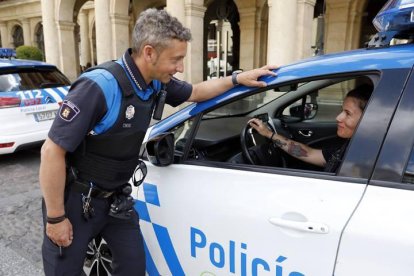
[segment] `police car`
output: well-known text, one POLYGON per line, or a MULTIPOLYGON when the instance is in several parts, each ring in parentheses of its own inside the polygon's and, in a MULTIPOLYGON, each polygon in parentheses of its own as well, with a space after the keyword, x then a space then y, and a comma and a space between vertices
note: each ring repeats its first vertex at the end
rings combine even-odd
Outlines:
MULTIPOLYGON (((374 37, 367 48, 358 50, 315 57, 279 68, 275 77, 271 76, 261 79, 268 84, 266 88, 250 88, 238 86, 211 100, 191 105, 154 125, 148 130, 146 148, 148 175, 134 194, 145 244, 148 275, 270 275, 282 276, 345 275, 411 275, 413 270, 414 242, 414 88, 414 44, 410 43, 414 16, 414 0, 388 1, 374 21, 380 33, 374 37), (341 109, 342 100, 347 91, 362 83, 373 85, 373 92, 359 124, 346 150, 339 169, 334 173, 328 173, 282 155, 283 162, 276 166, 264 165, 252 158, 254 165, 238 157, 249 155, 252 135, 257 145, 264 142, 245 126, 249 119, 256 116, 269 121, 280 133, 316 148, 336 143, 336 116, 341 109)), ((88 263, 100 271, 110 272, 111 253, 103 240, 94 240, 88 253, 88 263)))
POLYGON ((59 104, 67 93, 70 83, 68 79, 53 65, 42 62, 27 60, 14 59, 15 55, 15 51, 8 48, 0 48, 0 154, 8 154, 24 148, 38 144, 44 141, 55 116, 59 108, 59 104))

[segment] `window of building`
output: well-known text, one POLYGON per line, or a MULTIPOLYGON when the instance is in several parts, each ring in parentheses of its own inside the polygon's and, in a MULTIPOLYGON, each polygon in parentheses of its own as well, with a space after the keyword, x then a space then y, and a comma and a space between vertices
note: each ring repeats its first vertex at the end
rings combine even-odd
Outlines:
POLYGON ((20 46, 24 45, 23 30, 21 26, 16 26, 13 31, 12 36, 15 49, 16 48, 20 46))

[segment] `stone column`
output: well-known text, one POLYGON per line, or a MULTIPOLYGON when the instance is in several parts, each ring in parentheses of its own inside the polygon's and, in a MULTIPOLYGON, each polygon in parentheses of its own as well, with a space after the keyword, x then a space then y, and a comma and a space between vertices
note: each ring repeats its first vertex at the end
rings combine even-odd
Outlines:
POLYGON ((60 54, 58 45, 59 45, 54 13, 55 11, 55 1, 49 0, 41 0, 42 18, 44 38, 45 56, 47 62, 58 66, 60 65, 59 58, 60 54))
POLYGON ((296 46, 297 45, 296 38, 296 32, 297 14, 296 16, 297 8, 297 1, 289 0, 291 1, 281 0, 268 0, 269 9, 268 42, 267 63, 272 64, 285 65, 297 59, 296 54, 297 53, 296 46))
POLYGON ((74 33, 75 23, 68 21, 57 21, 58 35, 58 47, 61 54, 60 57, 59 67, 68 78, 72 81, 76 79, 79 74, 79 69, 77 65, 77 60, 75 46, 75 38, 74 33))
MULTIPOLYGON (((265 59, 267 51, 267 17, 265 21, 262 17, 261 10, 256 10, 256 21, 254 39, 254 49, 255 47, 253 66, 255 68, 262 66, 266 63, 266 59, 265 59)), ((266 9, 267 11, 267 6, 266 9)))
POLYGON ((96 37, 97 59, 97 63, 99 64, 112 59, 112 53, 113 55, 112 46, 112 35, 111 20, 109 14, 109 0, 96 0, 94 5, 95 9, 95 19, 96 37))
POLYGON ((204 25, 204 16, 206 9, 203 4, 203 1, 191 1, 190 4, 188 0, 185 5, 186 26, 191 30, 193 30, 192 35, 192 41, 189 43, 188 48, 186 62, 186 68, 185 72, 186 80, 192 83, 197 83, 203 81, 203 54, 204 40, 203 42, 204 35, 203 31, 204 25))
POLYGON ((8 30, 7 28, 7 24, 5 22, 1 22, 0 25, 0 29, 1 41, 2 47, 8 48, 11 47, 10 43, 8 30))
POLYGON ((25 18, 21 20, 23 32, 24 45, 31 46, 32 44, 31 39, 31 35, 30 24, 29 19, 25 18))
MULTIPOLYGON (((184 26, 188 27, 186 18, 185 5, 186 0, 167 0, 165 10, 171 15, 177 18, 184 26)), ((187 54, 186 58, 184 60, 184 73, 176 73, 174 77, 180 78, 178 79, 189 81, 190 67, 189 61, 192 60, 188 57, 191 55, 190 51, 191 43, 188 43, 187 54)), ((173 107, 166 104, 163 114, 163 118, 164 118, 179 110, 179 107, 173 107)), ((192 33, 193 37, 194 35, 193 31, 192 33)))
POLYGON ((255 48, 255 39, 256 8, 243 8, 239 9, 240 21, 240 45, 243 45, 240 48, 240 68, 246 71, 254 68, 254 53, 260 50, 255 48))
POLYGON ((312 35, 314 35, 312 32, 313 20, 314 8, 317 0, 298 0, 298 4, 297 27, 297 55, 298 59, 300 59, 311 56, 313 51, 311 47, 312 45, 312 35))
POLYGON ((167 0, 166 2, 166 6, 165 10, 170 14, 178 19, 181 23, 185 25, 186 24, 185 15, 185 2, 189 2, 189 5, 190 3, 195 1, 176 0, 167 0))
POLYGON ((85 67, 87 63, 91 61, 90 41, 89 40, 89 23, 87 11, 81 11, 78 16, 79 23, 80 27, 80 65, 85 67))
POLYGON ((348 19, 350 7, 351 4, 349 0, 339 0, 331 1, 333 0, 326 1, 327 9, 326 7, 325 28, 325 53, 335 52, 340 51, 347 50, 347 44, 349 29, 348 30, 349 23, 348 19))
POLYGON ((116 14, 112 14, 110 15, 112 27, 112 34, 116 35, 116 39, 113 39, 112 44, 113 53, 112 54, 112 59, 116 59, 120 57, 130 45, 129 44, 129 25, 130 17, 128 16, 116 14))
MULTIPOLYGON (((185 11, 185 0, 167 0, 165 10, 171 15, 177 18, 184 26, 188 27, 186 20, 185 11)), ((189 59, 185 57, 184 69, 184 73, 177 73, 175 76, 180 79, 184 80, 188 80, 188 68, 187 63, 189 59)), ((190 53, 188 48, 187 50, 187 57, 190 53)))

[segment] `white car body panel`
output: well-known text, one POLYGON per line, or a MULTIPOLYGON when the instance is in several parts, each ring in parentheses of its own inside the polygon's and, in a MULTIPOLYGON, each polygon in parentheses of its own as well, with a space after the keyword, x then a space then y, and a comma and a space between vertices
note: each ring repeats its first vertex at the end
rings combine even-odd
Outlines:
POLYGON ((332 275, 341 232, 362 196, 366 185, 309 178, 189 165, 171 165, 167 167, 156 167, 147 162, 149 172, 144 184, 139 188, 137 208, 141 216, 142 231, 146 245, 160 275, 180 275, 184 271, 186 275, 283 275, 299 276, 304 275, 332 275), (281 219, 289 223, 301 222, 305 224, 328 226, 324 234, 277 226, 269 222, 271 218, 281 219), (171 240, 171 248, 160 249, 160 244, 168 244, 165 238, 156 237, 157 227, 163 230, 171 240), (148 219, 141 215, 147 212, 148 219), (158 205, 150 202, 159 201, 158 205))
POLYGON ((4 108, 0 108, 0 144, 14 142, 13 147, 0 148, 0 154, 12 153, 20 146, 45 140, 53 122, 53 118, 42 121, 36 121, 35 114, 45 112, 57 114, 59 107, 58 103, 63 101, 63 97, 68 93, 69 86, 62 87, 32 90, 17 92, 16 94, 20 96, 22 100, 37 99, 31 97, 38 95, 42 96, 41 91, 44 95, 49 94, 56 103, 40 104, 17 107, 4 108), (58 94, 56 90, 60 92, 58 94))
POLYGON ((338 255, 338 261, 335 272, 337 276, 354 275, 409 275, 406 271, 413 271, 414 267, 413 259, 414 255, 414 191, 371 186, 369 186, 360 205, 350 221, 344 232, 338 255))

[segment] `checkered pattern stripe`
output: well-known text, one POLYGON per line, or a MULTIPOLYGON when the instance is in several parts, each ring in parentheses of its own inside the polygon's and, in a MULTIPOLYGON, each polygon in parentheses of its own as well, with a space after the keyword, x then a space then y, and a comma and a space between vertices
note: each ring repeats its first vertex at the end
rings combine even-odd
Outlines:
MULTIPOLYGON (((161 207, 160 201, 158 195, 157 185, 144 182, 142 187, 144 194, 143 200, 139 199, 135 201, 135 208, 138 213, 141 220, 151 224, 161 250, 163 255, 172 275, 185 275, 177 256, 167 228, 156 223, 152 222, 149 210, 149 208, 157 207, 161 207)), ((150 251, 147 245, 146 237, 144 235, 144 245, 146 256, 147 273, 151 276, 160 275, 150 251)))

